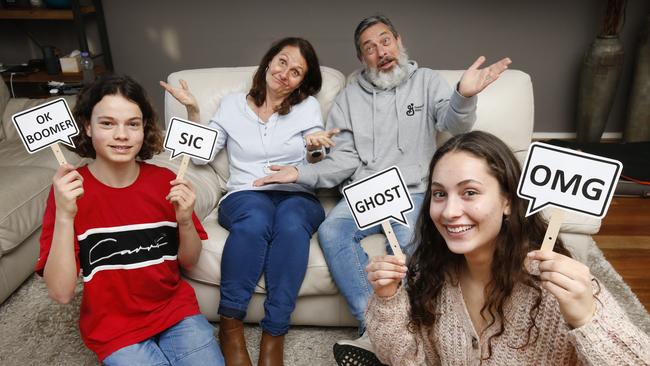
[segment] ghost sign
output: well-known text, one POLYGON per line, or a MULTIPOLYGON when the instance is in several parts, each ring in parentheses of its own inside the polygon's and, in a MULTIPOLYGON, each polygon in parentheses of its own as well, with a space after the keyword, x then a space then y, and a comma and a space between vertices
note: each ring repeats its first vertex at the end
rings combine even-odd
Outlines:
POLYGON ((12 119, 24 145, 29 153, 34 153, 47 147, 56 145, 56 150, 60 150, 57 143, 60 142, 74 148, 74 144, 71 138, 79 133, 79 131, 70 111, 69 107, 65 99, 61 98, 12 115, 12 119))
POLYGON ((413 209, 413 204, 400 172, 396 165, 356 182, 351 184, 343 188, 343 193, 351 210, 358 227, 362 230, 386 220, 393 219, 408 227, 408 223, 404 214, 413 209))
POLYGON ((403 255, 389 221, 393 219, 403 225, 408 226, 408 222, 404 214, 413 210, 413 203, 409 193, 399 170, 396 165, 384 170, 343 188, 343 193, 357 225, 362 230, 380 223, 395 255, 403 255))
POLYGON ((622 164, 618 161, 582 152, 536 142, 529 149, 517 192, 519 196, 530 201, 526 216, 531 215, 550 205, 559 208, 601 218, 605 216, 610 203, 619 177, 622 169, 622 164))
POLYGON ((180 155, 188 155, 192 157, 206 161, 210 160, 216 146, 218 131, 203 125, 175 117, 173 117, 170 121, 164 144, 165 148, 172 152, 171 160, 180 155))

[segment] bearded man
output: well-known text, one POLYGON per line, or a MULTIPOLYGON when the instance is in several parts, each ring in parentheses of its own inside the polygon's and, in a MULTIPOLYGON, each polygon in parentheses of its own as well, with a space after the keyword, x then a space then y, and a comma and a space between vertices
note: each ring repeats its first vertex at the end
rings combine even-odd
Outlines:
MULTIPOLYGON (((391 222, 391 226, 406 256, 413 252, 412 229, 421 207, 427 185, 428 165, 436 149, 436 133, 443 130, 457 135, 470 130, 476 118, 477 94, 499 77, 511 62, 507 57, 488 67, 480 69, 485 59, 482 55, 466 71, 453 90, 439 73, 431 69, 418 67, 416 62, 408 59, 400 36, 389 19, 383 16, 372 16, 360 21, 354 34, 357 56, 364 66, 362 70, 354 74, 346 87, 337 97, 328 117, 327 127, 331 129, 311 137, 310 144, 320 140, 324 146, 335 146, 320 163, 289 167, 272 166, 277 173, 256 181, 255 185, 285 182, 295 182, 320 188, 344 186, 392 166, 399 167, 412 199, 415 208, 406 215, 411 227, 391 222)), ((340 341, 334 345, 335 358, 340 365, 366 365, 379 364, 373 353, 373 349, 365 334, 364 314, 368 300, 374 291, 364 271, 369 257, 359 243, 365 236, 382 232, 381 225, 359 231, 345 200, 341 199, 318 229, 318 238, 332 276, 355 318, 360 322, 359 332, 361 336, 358 340, 340 341)), ((387 251, 392 252, 388 244, 387 251)))

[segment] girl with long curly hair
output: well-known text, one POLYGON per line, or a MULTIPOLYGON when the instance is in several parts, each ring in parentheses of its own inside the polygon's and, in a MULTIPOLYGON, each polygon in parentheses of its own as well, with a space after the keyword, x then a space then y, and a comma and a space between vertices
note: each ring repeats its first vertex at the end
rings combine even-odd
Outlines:
POLYGON ((374 257, 366 269, 375 292, 366 312, 367 331, 381 361, 394 365, 429 364, 541 364, 564 365, 587 364, 647 364, 650 360, 650 338, 632 324, 612 296, 591 274, 588 267, 573 258, 559 239, 553 251, 539 251, 546 225, 538 214, 525 217, 527 201, 518 198, 516 192, 521 169, 513 153, 500 139, 486 132, 474 131, 450 139, 435 154, 430 164, 428 185, 422 211, 417 222, 415 242, 419 245, 407 266, 403 258, 392 256, 374 257))

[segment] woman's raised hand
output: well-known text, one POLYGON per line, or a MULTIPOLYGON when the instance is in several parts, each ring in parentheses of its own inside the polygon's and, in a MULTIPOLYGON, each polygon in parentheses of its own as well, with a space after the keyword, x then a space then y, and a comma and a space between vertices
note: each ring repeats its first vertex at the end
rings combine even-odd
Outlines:
POLYGON ((386 255, 384 256, 377 256, 372 258, 366 267, 366 271, 368 274, 368 279, 374 289, 375 294, 380 297, 388 297, 392 296, 396 293, 403 278, 406 276, 407 270, 403 256, 386 255))
POLYGON ((199 107, 196 99, 193 94, 192 94, 186 81, 182 79, 179 79, 180 87, 175 87, 163 81, 159 82, 161 86, 182 104, 186 107, 188 114, 188 119, 195 122, 199 122, 200 116, 199 107))
POLYGON ((595 313, 596 307, 591 281, 592 277, 589 268, 576 260, 552 251, 546 251, 536 250, 528 253, 528 259, 540 261, 539 265, 540 277, 542 281, 542 286, 557 299, 562 314, 565 320, 571 327, 576 328, 585 324, 591 320, 595 313))

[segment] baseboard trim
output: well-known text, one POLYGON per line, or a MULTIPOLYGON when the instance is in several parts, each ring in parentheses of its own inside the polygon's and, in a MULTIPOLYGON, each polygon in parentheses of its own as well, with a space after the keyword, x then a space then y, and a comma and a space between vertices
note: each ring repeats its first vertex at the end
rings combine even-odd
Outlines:
MULTIPOLYGON (((576 132, 533 132, 532 137, 533 140, 542 140, 555 139, 568 140, 576 138, 576 132)), ((622 137, 622 132, 605 132, 602 136, 602 140, 620 140, 622 137)))

